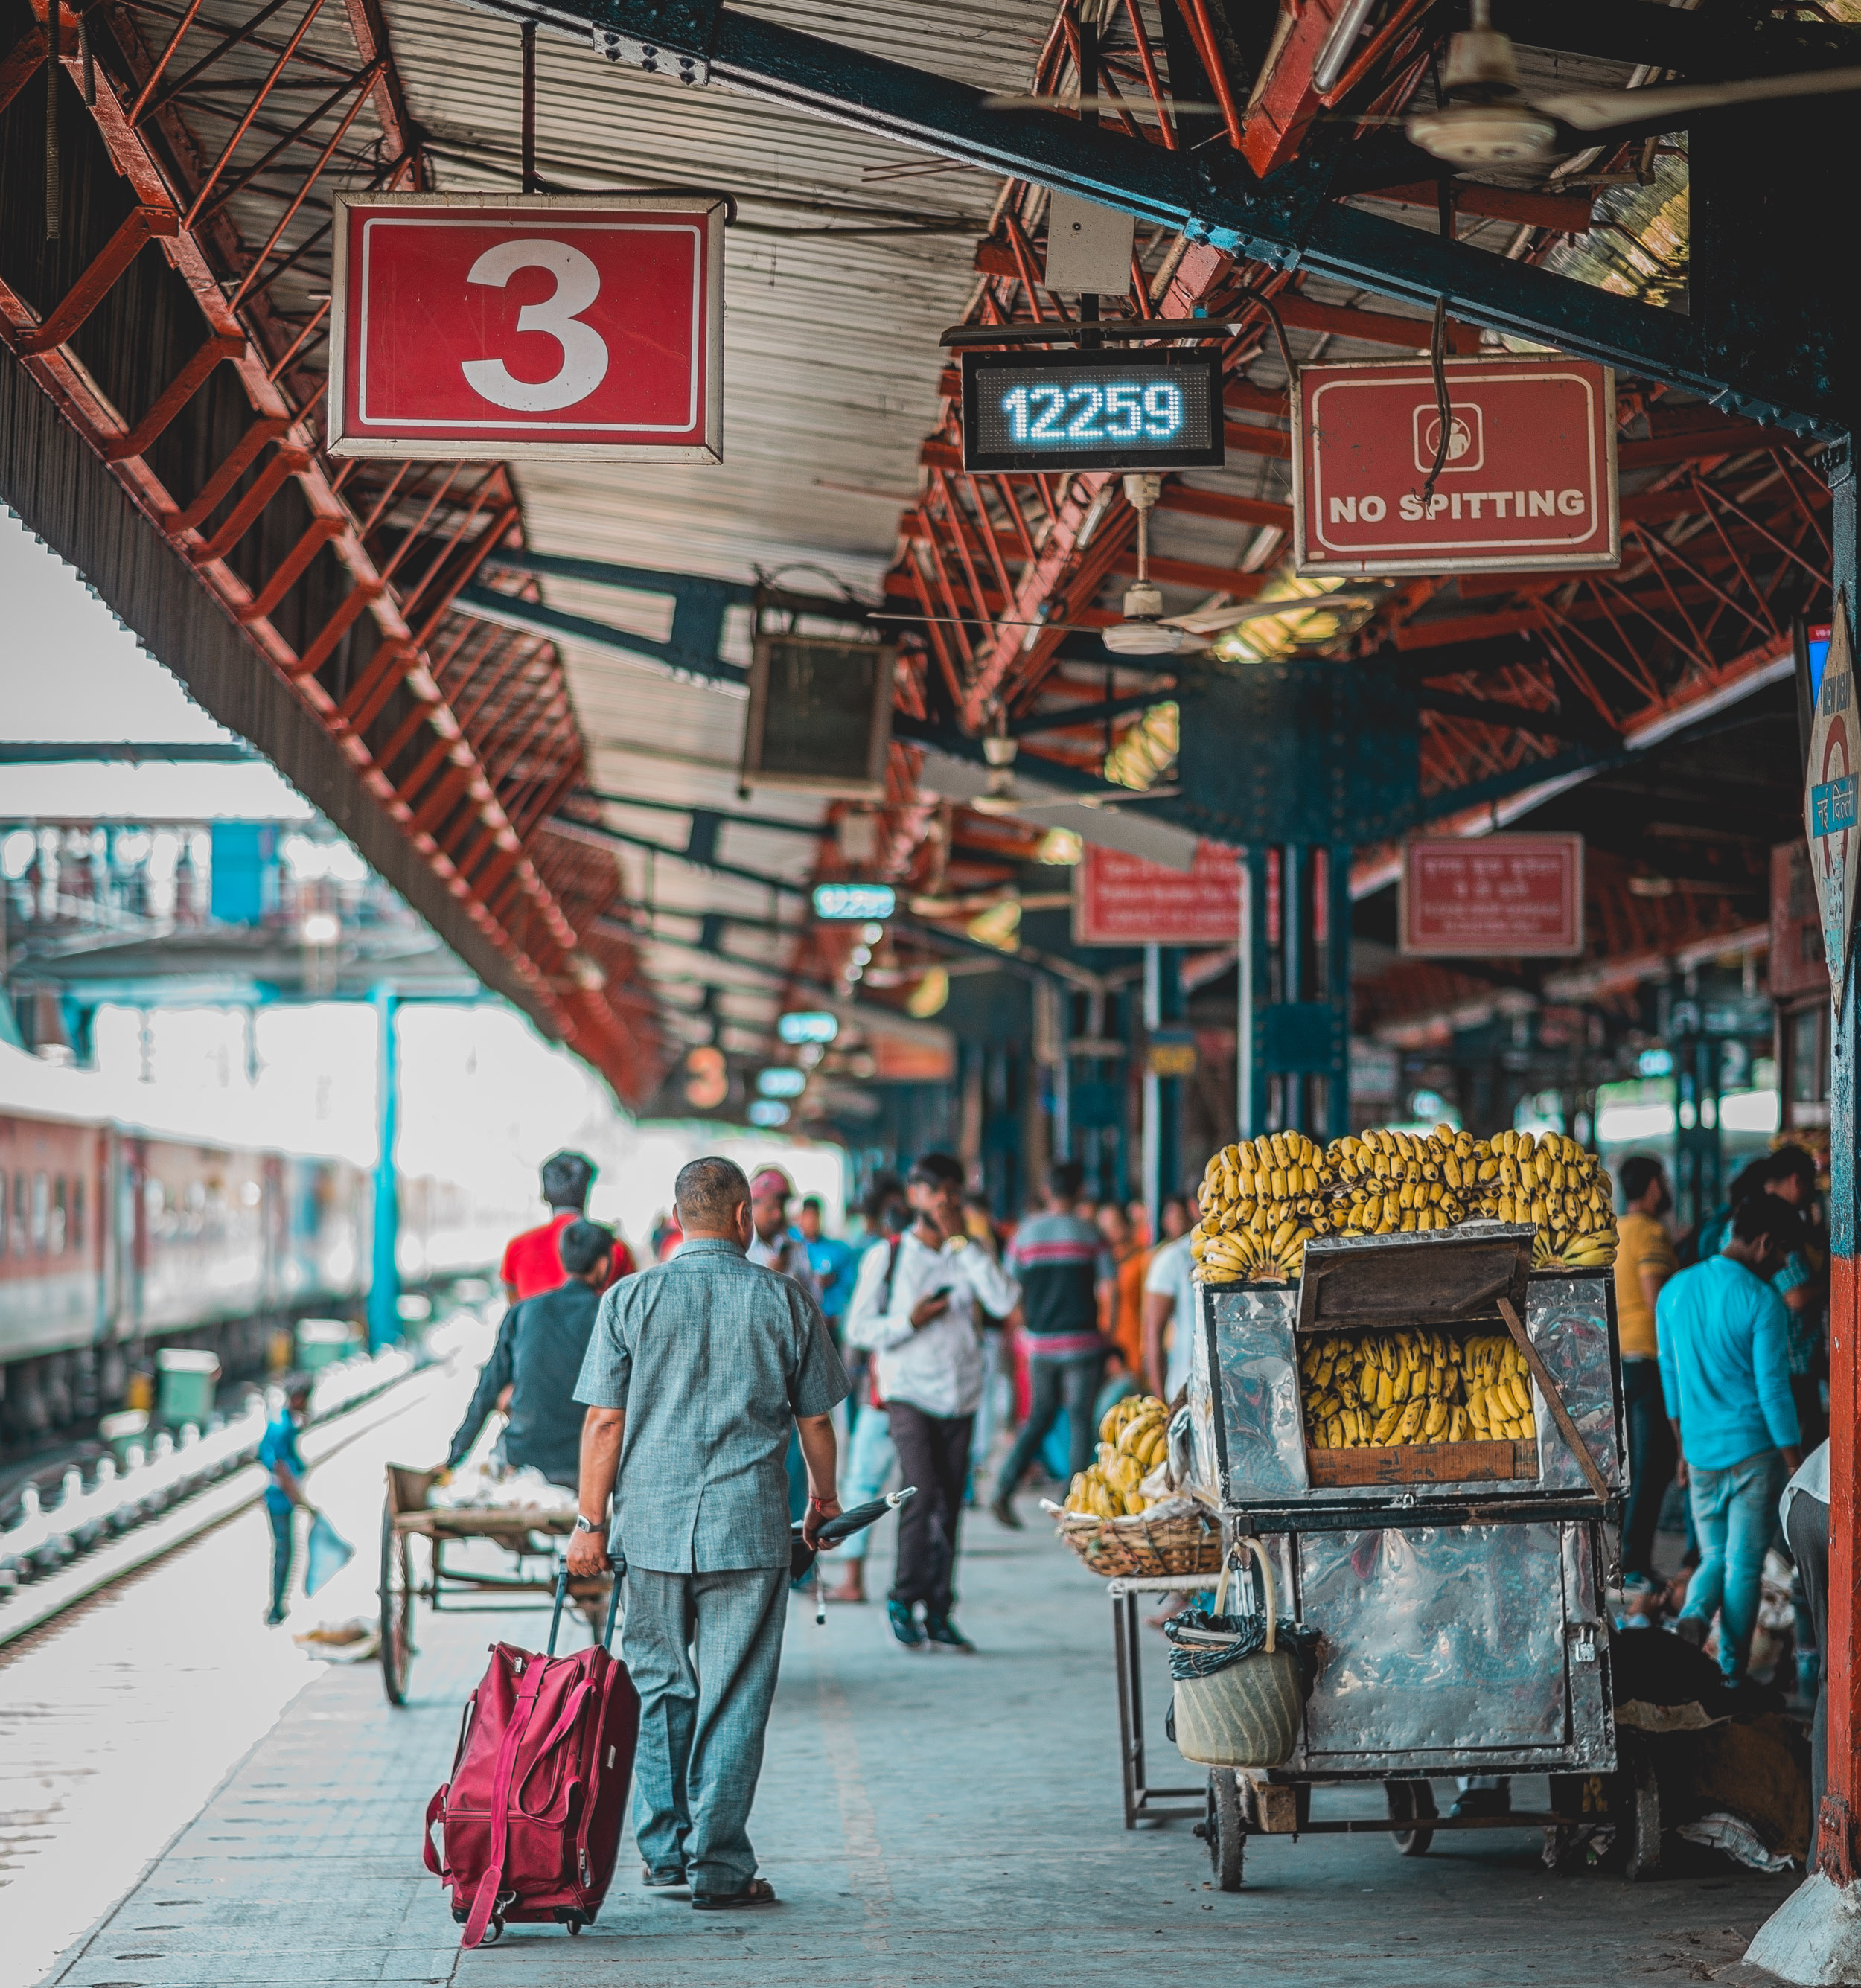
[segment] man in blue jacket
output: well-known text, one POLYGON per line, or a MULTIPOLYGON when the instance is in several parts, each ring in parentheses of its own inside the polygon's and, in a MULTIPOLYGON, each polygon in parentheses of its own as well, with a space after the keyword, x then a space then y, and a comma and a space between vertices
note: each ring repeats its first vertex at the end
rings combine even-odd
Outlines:
POLYGON ((1675 1629, 1697 1645, 1704 1644, 1715 1613, 1721 1617, 1719 1662, 1729 1683, 1742 1680, 1748 1662, 1765 1556, 1775 1527, 1778 1493, 1801 1461, 1799 1426, 1790 1383, 1788 1310, 1768 1281, 1806 1240, 1802 1217, 1776 1196, 1759 1194, 1737 1205, 1722 1253, 1675 1275, 1660 1290, 1656 1310, 1661 1380, 1702 1556, 1675 1629))

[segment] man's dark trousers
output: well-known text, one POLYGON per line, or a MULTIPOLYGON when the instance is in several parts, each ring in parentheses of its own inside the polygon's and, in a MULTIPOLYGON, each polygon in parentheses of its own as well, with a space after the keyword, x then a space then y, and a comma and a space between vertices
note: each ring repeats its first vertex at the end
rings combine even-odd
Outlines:
POLYGON ((1098 1438, 1095 1407, 1107 1356, 1102 1352, 1046 1357, 1035 1350, 1029 1360, 1031 1395, 1030 1414, 1004 1465, 998 1483, 998 1495, 1007 1496, 1014 1490, 1032 1465, 1062 1407, 1069 1418, 1071 1473, 1083 1472, 1093 1460, 1098 1438))
POLYGON ((973 1414, 947 1418, 933 1416, 895 1398, 888 1402, 891 1435, 898 1456, 902 1483, 916 1486, 916 1495, 900 1507, 895 1581, 889 1598, 907 1606, 922 1601, 927 1619, 936 1621, 948 1616, 952 1603, 952 1577, 974 1419, 973 1414))

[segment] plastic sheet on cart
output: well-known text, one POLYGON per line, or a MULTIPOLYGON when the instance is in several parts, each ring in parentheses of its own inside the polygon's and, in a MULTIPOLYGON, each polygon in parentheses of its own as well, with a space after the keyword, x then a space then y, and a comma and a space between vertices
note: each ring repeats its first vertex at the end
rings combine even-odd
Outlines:
MULTIPOLYGON (((1606 1483, 1613 1489, 1623 1488, 1625 1476, 1617 1447, 1618 1418, 1609 1324, 1607 1278, 1535 1278, 1530 1288, 1526 1324, 1531 1338, 1606 1483)), ((1588 1484, 1582 1469, 1540 1399, 1536 1401, 1541 1486, 1547 1489, 1582 1491, 1588 1484)))
POLYGON ((1469 1746, 1507 1753, 1562 1746, 1570 1731, 1571 1708, 1565 1647, 1565 1543, 1558 1523, 1309 1533, 1298 1538, 1300 1616, 1323 1635, 1318 1683, 1308 1706, 1305 1755, 1316 1766, 1328 1756, 1468 1753, 1469 1746))
POLYGON ((1211 1374, 1210 1395, 1219 1403, 1218 1462, 1223 1501, 1230 1505, 1304 1496, 1309 1489, 1294 1334, 1298 1297, 1296 1287, 1239 1287, 1214 1293, 1215 1357, 1219 1371, 1211 1374))

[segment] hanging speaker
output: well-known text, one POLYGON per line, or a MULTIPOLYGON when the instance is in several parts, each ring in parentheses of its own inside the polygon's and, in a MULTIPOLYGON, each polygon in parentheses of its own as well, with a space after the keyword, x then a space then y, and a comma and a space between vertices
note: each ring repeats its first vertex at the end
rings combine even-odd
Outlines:
POLYGON ((891 737, 895 649, 882 644, 765 634, 755 641, 742 776, 745 786, 881 801, 886 795, 886 757, 891 737))

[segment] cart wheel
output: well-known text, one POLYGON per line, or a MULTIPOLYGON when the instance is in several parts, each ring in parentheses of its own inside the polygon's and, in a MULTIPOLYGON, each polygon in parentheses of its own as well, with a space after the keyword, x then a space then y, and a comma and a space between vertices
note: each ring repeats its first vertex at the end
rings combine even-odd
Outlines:
MULTIPOLYGON (((1392 1821, 1410 1822, 1439 1816, 1430 1782, 1423 1780, 1389 1780, 1384 1784, 1389 1814, 1392 1821)), ((1423 1827, 1412 1827, 1391 1831, 1391 1840, 1399 1854, 1408 1858, 1425 1855, 1433 1843, 1433 1831, 1423 1827)))
POLYGON ((1626 1878, 1633 1882, 1656 1875, 1660 1865, 1662 1828, 1659 1788, 1653 1761, 1639 1735, 1631 1729, 1618 1729, 1619 1763, 1612 1792, 1611 1811, 1617 1817, 1613 1856, 1626 1878))
POLYGON ((1210 1773, 1203 1830, 1218 1889, 1231 1892, 1241 1889, 1247 1834, 1243 1807, 1238 1774, 1232 1770, 1217 1770, 1210 1773))
POLYGON ((384 1513, 380 1580, 380 1654, 385 1691, 391 1704, 401 1707, 407 1703, 414 1649, 413 1632, 415 1595, 411 1536, 396 1533, 392 1510, 384 1513))

